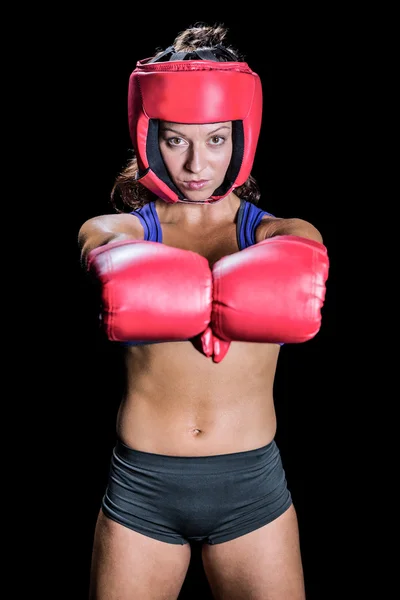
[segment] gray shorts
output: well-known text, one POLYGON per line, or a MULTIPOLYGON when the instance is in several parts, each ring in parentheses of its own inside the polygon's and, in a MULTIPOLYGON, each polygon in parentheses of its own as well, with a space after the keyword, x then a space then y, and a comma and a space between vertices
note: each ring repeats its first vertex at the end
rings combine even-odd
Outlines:
POLYGON ((248 533, 269 523, 286 511, 293 501, 288 489, 279 451, 274 441, 263 447, 253 450, 221 455, 186 457, 162 455, 135 450, 117 440, 112 456, 108 484, 102 503, 102 510, 106 516, 126 527, 158 540, 175 544, 184 544, 190 542, 206 542, 210 544, 225 542, 248 533))

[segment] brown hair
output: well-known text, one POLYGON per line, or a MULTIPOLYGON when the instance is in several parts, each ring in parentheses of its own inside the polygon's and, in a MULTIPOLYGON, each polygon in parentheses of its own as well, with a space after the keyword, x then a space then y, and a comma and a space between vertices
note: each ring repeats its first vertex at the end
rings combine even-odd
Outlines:
MULTIPOLYGON (((111 191, 111 202, 116 212, 123 212, 137 210, 158 197, 135 179, 138 173, 138 164, 134 151, 132 150, 133 155, 125 167, 117 176, 111 191)), ((218 45, 228 50, 239 61, 244 61, 244 57, 240 52, 228 45, 223 43, 228 31, 224 25, 218 24, 211 26, 201 23, 197 23, 178 34, 172 44, 176 52, 182 51, 189 52, 199 48, 205 48, 210 49, 218 45)), ((243 185, 235 189, 235 194, 257 205, 261 195, 256 180, 250 175, 243 185)), ((164 51, 157 49, 155 57, 159 56, 164 51)))

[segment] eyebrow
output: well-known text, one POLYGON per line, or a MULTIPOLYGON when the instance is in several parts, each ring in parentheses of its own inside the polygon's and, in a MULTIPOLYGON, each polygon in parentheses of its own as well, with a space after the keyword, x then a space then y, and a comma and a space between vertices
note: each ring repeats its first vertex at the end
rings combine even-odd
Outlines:
MULTIPOLYGON (((184 134, 181 132, 170 127, 167 127, 161 126, 161 130, 162 132, 166 131, 170 131, 178 134, 183 137, 184 137, 184 134)), ((230 130, 230 127, 226 126, 220 126, 220 127, 208 133, 207 135, 211 135, 214 134, 222 129, 226 129, 230 130)))

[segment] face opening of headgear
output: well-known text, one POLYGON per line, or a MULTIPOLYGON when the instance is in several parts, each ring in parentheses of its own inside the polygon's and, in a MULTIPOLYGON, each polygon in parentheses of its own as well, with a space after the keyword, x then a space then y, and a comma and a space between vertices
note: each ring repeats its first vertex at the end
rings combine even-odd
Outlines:
POLYGON ((218 45, 210 49, 202 48, 189 52, 178 52, 171 46, 155 58, 138 61, 129 79, 128 98, 128 119, 130 136, 137 159, 139 169, 137 180, 160 198, 170 203, 186 201, 184 195, 172 182, 162 158, 158 141, 159 122, 164 121, 187 124, 207 124, 231 121, 233 147, 231 160, 224 181, 204 203, 211 203, 219 201, 247 181, 252 168, 260 132, 262 115, 262 88, 259 76, 251 70, 246 62, 238 62, 226 48, 218 45))

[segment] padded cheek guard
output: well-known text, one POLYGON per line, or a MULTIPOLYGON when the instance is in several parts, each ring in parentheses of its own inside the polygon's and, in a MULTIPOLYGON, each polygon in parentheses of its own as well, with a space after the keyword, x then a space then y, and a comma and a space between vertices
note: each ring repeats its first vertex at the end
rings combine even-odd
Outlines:
POLYGON ((128 102, 129 129, 139 168, 138 179, 143 185, 165 201, 175 203, 185 198, 170 178, 160 152, 158 138, 158 125, 160 120, 189 124, 205 124, 232 121, 233 150, 231 160, 223 183, 207 201, 218 201, 247 180, 252 168, 261 125, 262 111, 262 89, 259 76, 244 62, 219 62, 208 60, 188 60, 169 62, 147 63, 148 59, 138 62, 129 79, 128 102))

